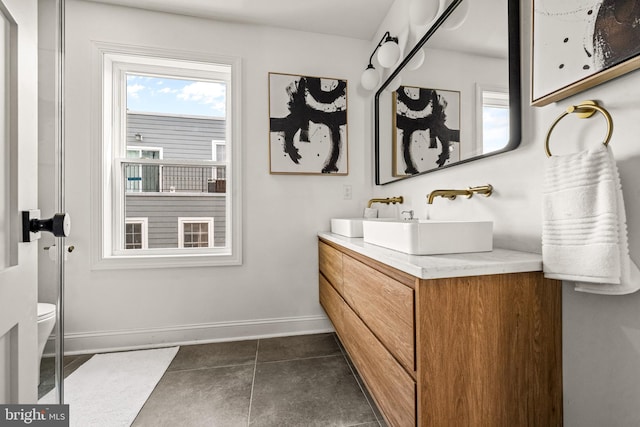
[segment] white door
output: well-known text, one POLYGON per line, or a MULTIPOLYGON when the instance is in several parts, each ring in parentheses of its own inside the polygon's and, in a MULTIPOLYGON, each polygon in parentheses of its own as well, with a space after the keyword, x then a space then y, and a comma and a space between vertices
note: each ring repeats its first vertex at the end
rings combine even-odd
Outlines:
POLYGON ((37 242, 21 243, 21 210, 37 209, 37 69, 37 0, 0 0, 0 403, 36 403, 38 378, 37 327, 37 242))

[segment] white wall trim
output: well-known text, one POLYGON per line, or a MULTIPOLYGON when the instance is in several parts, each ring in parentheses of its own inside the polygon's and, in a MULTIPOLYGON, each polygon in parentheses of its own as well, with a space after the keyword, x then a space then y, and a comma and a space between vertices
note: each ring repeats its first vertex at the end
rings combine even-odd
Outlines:
MULTIPOLYGON (((65 334, 65 355, 120 351, 164 347, 178 345, 200 344, 217 342, 238 341, 252 339, 330 332, 334 330, 326 315, 247 320, 228 322, 220 322, 152 328, 72 333, 65 334)), ((55 335, 51 335, 45 349, 45 356, 52 356, 55 342, 55 335)))

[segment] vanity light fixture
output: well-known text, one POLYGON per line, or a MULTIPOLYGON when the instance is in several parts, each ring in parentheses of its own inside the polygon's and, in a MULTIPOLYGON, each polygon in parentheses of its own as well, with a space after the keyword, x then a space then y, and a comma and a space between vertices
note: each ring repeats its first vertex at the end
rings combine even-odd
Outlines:
POLYGON ((361 84, 364 89, 369 90, 373 90, 378 84, 380 80, 380 76, 373 65, 373 58, 377 51, 378 53, 377 58, 380 65, 385 68, 388 68, 396 64, 401 54, 397 37, 392 37, 388 30, 382 37, 380 41, 372 53, 370 57, 368 65, 361 77, 361 84))
POLYGON ((383 35, 384 42, 381 40, 377 57, 379 62, 382 67, 388 68, 392 66, 397 62, 400 57, 400 48, 398 42, 398 37, 392 37, 388 31, 387 31, 384 37, 383 35))
POLYGON ((371 63, 369 63, 366 69, 361 76, 361 84, 364 89, 368 90, 372 90, 378 85, 380 78, 377 72, 371 63))

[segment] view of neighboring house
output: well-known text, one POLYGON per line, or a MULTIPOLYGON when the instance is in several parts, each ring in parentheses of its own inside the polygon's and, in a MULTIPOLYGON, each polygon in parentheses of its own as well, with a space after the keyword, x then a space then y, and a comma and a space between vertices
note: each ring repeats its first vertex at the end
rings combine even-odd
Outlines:
POLYGON ((211 117, 131 112, 127 112, 127 160, 138 159, 152 159, 167 160, 166 164, 147 164, 125 163, 123 172, 126 189, 125 196, 125 249, 212 247, 225 245, 226 193, 225 166, 171 165, 172 161, 225 160, 225 119, 211 117))

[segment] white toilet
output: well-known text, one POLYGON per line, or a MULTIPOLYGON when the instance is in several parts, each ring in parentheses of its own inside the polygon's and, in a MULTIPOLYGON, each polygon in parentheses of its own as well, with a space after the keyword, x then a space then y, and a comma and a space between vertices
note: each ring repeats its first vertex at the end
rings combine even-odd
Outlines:
POLYGON ((37 306, 38 344, 39 357, 38 362, 40 363, 46 343, 52 331, 56 321, 56 307, 54 304, 46 303, 38 303, 37 306))

